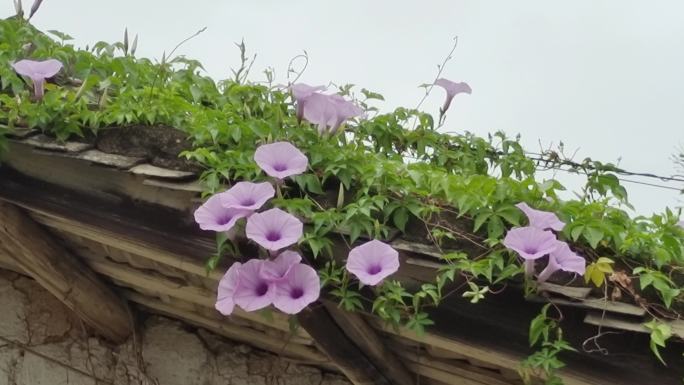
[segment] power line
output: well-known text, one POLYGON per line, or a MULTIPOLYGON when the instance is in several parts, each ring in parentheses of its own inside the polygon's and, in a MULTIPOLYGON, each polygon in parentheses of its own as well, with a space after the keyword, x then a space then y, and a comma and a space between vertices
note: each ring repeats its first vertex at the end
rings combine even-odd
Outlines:
MULTIPOLYGON (((551 156, 547 154, 542 154, 530 152, 526 152, 526 153, 530 159, 540 162, 563 165, 578 169, 598 170, 598 167, 585 163, 580 163, 567 159, 563 159, 557 156, 551 156)), ((605 171, 626 176, 635 176, 647 178, 658 179, 665 182, 679 182, 684 183, 684 178, 676 176, 664 176, 653 173, 641 172, 634 172, 619 168, 615 166, 610 166, 605 169, 605 171)))
MULTIPOLYGON (((623 176, 632 176, 655 179, 665 182, 673 182, 684 183, 684 178, 677 176, 664 176, 653 173, 635 172, 630 171, 611 165, 602 168, 590 163, 579 163, 566 158, 561 158, 557 153, 549 154, 543 154, 525 151, 525 153, 528 159, 535 161, 542 168, 537 168, 538 171, 547 171, 554 170, 577 174, 587 174, 587 171, 603 171, 612 173, 623 176), (571 169, 562 168, 564 166, 570 167, 571 169)), ((659 184, 628 179, 616 176, 619 181, 629 183, 670 190, 684 193, 684 185, 680 188, 659 184)), ((491 152, 502 156, 506 154, 499 150, 491 152)), ((415 160, 420 160, 420 158, 410 156, 404 157, 415 160)))
MULTIPOLYGON (((624 182, 652 187, 670 190, 681 192, 684 192, 684 187, 680 188, 658 184, 646 182, 639 181, 617 177, 620 182, 624 182)), ((558 167, 547 167, 540 169, 538 167, 537 171, 551 171, 549 170, 562 171, 568 173, 577 174, 581 174, 576 170, 571 170, 558 167)))
MULTIPOLYGON (((658 188, 676 191, 680 192, 684 192, 684 186, 680 188, 659 184, 652 183, 628 179, 620 177, 616 177, 620 182, 624 182, 658 188)), ((581 174, 581 172, 577 170, 573 169, 566 169, 559 167, 548 166, 544 166, 544 168, 537 168, 537 171, 548 171, 552 170, 557 171, 562 171, 568 173, 577 174, 581 174)))
POLYGON ((620 181, 625 182, 643 185, 653 187, 672 190, 680 192, 684 192, 684 188, 678 188, 669 186, 654 184, 646 182, 636 181, 622 178, 618 178, 620 181))

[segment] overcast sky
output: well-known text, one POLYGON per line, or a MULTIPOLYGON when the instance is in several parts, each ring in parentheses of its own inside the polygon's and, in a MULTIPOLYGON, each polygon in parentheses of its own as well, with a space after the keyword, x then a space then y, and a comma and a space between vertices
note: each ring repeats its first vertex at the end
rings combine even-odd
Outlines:
MULTIPOLYGON (((399 106, 414 107, 423 94, 417 86, 433 80, 437 66, 449 51, 454 36, 459 36, 459 45, 443 76, 470 84, 474 94, 457 96, 449 112, 446 129, 450 131, 468 130, 481 135, 500 129, 512 135, 520 133, 527 148, 536 151, 540 142, 545 146, 563 141, 570 153, 579 148, 576 159, 587 157, 619 163, 625 169, 669 175, 675 172, 670 156, 684 140, 684 4, 680 1, 576 0, 572 1, 390 0, 301 1, 261 0, 242 1, 212 0, 175 1, 141 0, 94 1, 90 0, 46 0, 33 20, 40 29, 58 29, 75 36, 75 44, 81 46, 101 40, 114 41, 122 39, 124 27, 139 37, 138 55, 160 58, 163 51, 169 51, 179 42, 205 26, 207 30, 177 51, 200 60, 213 78, 225 78, 238 63, 238 53, 232 43, 244 39, 250 51, 258 54, 251 77, 261 81, 264 67, 274 67, 279 81, 283 81, 289 59, 306 49, 311 61, 301 80, 311 84, 353 83, 384 94, 387 100, 378 107, 387 111, 399 106)), ((646 214, 681 204, 681 196, 674 191, 625 183, 638 212, 646 214)), ((436 113, 444 95, 439 89, 423 104, 426 110, 436 113)), ((2 0, 0 17, 13 14, 12 0, 2 0)), ((575 189, 577 180, 560 172, 556 177, 575 189)), ((23 0, 29 9, 31 0, 23 0)))

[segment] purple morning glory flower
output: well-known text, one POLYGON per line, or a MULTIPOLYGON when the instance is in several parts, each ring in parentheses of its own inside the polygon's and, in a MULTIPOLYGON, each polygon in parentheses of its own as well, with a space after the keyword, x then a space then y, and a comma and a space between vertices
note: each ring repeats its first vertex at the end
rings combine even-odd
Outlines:
POLYGON ((302 258, 297 252, 287 250, 280 253, 273 261, 265 261, 262 269, 262 273, 264 277, 271 281, 276 282, 283 280, 293 266, 301 262, 302 258))
POLYGON ((570 249, 569 245, 565 242, 558 241, 557 249, 550 253, 548 263, 545 269, 539 274, 538 279, 539 282, 544 282, 556 271, 561 270, 569 272, 573 272, 582 275, 585 273, 586 265, 586 259, 578 255, 570 249))
POLYGON ((307 97, 307 102, 303 110, 303 117, 309 122, 318 126, 319 133, 322 134, 328 131, 328 127, 332 128, 336 126, 338 121, 337 105, 331 100, 329 95, 319 94, 314 94, 307 97))
POLYGON ((214 195, 210 198, 194 212, 194 217, 196 222, 202 230, 207 230, 219 232, 224 232, 230 230, 235 224, 238 219, 245 217, 250 213, 250 211, 233 208, 227 208, 222 205, 222 193, 214 195))
POLYGON ((304 118, 309 122, 318 126, 319 133, 323 133, 328 132, 334 134, 345 121, 352 118, 363 114, 363 110, 351 102, 338 95, 311 94, 307 99, 303 113, 304 118))
POLYGON ((37 61, 25 59, 14 63, 12 65, 14 69, 18 74, 29 77, 33 84, 36 98, 41 99, 44 94, 44 86, 46 79, 55 76, 61 69, 64 65, 58 60, 54 59, 50 59, 43 61, 37 61))
POLYGON ((255 311, 266 307, 272 304, 275 297, 276 289, 275 285, 271 282, 263 277, 261 273, 264 260, 256 259, 252 259, 241 265, 239 271, 239 281, 234 292, 234 303, 246 311, 255 311))
POLYGON ((239 282, 239 271, 242 265, 240 262, 234 262, 222 278, 219 283, 216 303, 214 308, 224 315, 229 315, 233 312, 235 304, 234 299, 234 295, 239 282))
POLYGON ((303 117, 304 111, 304 107, 308 98, 312 95, 317 93, 326 89, 326 86, 310 86, 306 84, 302 83, 298 83, 290 86, 290 89, 296 102, 296 115, 299 122, 303 117))
POLYGON ((524 260, 525 275, 530 278, 534 272, 534 261, 550 253, 558 247, 558 241, 554 234, 550 231, 546 231, 535 227, 528 226, 526 227, 520 227, 509 230, 504 239, 503 244, 508 248, 517 252, 524 260))
POLYGON ((267 182, 258 183, 248 182, 238 182, 228 190, 221 194, 221 202, 224 207, 231 209, 236 209, 254 211, 260 208, 270 199, 275 195, 275 190, 271 184, 267 182))
POLYGON ((336 111, 337 119, 334 125, 330 129, 330 133, 334 134, 345 121, 354 117, 361 116, 365 111, 359 107, 355 104, 343 98, 341 95, 334 94, 329 96, 333 103, 336 107, 336 111))
POLYGON ((522 201, 515 206, 524 212, 527 217, 529 222, 529 226, 544 230, 551 229, 557 231, 561 231, 565 225, 554 213, 533 209, 522 201))
POLYGON ((268 144, 262 145, 255 151, 254 159, 261 169, 267 174, 278 179, 283 179, 287 177, 303 173, 308 168, 308 158, 302 152, 289 142, 276 142, 268 144))
POLYGON ((506 247, 515 251, 525 260, 536 260, 554 251, 558 246, 558 242, 555 236, 552 232, 543 230, 533 227, 528 226, 526 227, 520 227, 509 230, 503 242, 506 247))
POLYGON ((446 99, 444 104, 440 110, 441 114, 445 113, 449 107, 454 96, 460 93, 464 93, 471 94, 472 90, 468 84, 464 82, 457 83, 444 78, 441 78, 436 80, 434 84, 441 87, 445 89, 446 93, 446 99))
POLYGON ((294 216, 278 208, 274 208, 260 213, 255 213, 248 218, 246 226, 246 236, 268 250, 275 251, 289 246, 297 242, 303 234, 303 223, 294 216))
POLYGON ((298 313, 307 306, 318 299, 320 294, 320 280, 315 270, 311 267, 305 264, 297 263, 291 267, 283 279, 276 283, 276 294, 273 303, 275 307, 284 313, 289 314, 294 314, 298 313))
POLYGON ((349 254, 346 265, 346 269, 353 274, 364 284, 373 286, 378 284, 385 278, 397 271, 399 267, 399 263, 398 252, 389 245, 378 240, 372 240, 352 249, 349 254))

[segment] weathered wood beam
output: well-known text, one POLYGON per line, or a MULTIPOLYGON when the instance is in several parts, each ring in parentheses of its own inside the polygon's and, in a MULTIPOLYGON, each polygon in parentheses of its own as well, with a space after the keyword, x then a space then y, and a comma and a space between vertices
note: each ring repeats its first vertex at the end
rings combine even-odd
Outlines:
MULTIPOLYGON (((164 277, 157 273, 141 271, 123 264, 102 260, 88 259, 87 262, 94 271, 110 278, 118 285, 145 292, 150 292, 179 299, 208 309, 219 315, 214 308, 216 293, 203 288, 188 285, 164 277)), ((290 327, 286 318, 279 313, 274 314, 271 320, 267 319, 261 314, 246 312, 236 307, 231 318, 235 317, 241 319, 286 333, 291 334, 290 327)), ((311 338, 302 330, 289 337, 291 343, 312 344, 311 338)))
POLYGON ((132 301, 139 304, 156 313, 183 320, 187 322, 207 329, 231 339, 252 345, 271 352, 277 354, 301 360, 307 364, 324 365, 332 364, 328 358, 313 347, 302 345, 273 337, 261 332, 248 328, 235 325, 229 322, 224 322, 206 317, 200 314, 183 309, 172 304, 167 304, 145 295, 128 290, 123 293, 132 301))
POLYGON ((342 310, 335 304, 325 301, 325 306, 332 317, 343 331, 368 358, 379 371, 395 385, 415 385, 416 376, 409 371, 404 364, 386 345, 376 332, 359 313, 351 312, 342 310))
POLYGON ((519 376, 516 377, 517 382, 508 380, 497 370, 493 370, 483 369, 469 364, 465 361, 440 359, 433 356, 430 353, 418 348, 411 348, 396 342, 392 342, 391 346, 396 353, 405 360, 407 364, 412 370, 421 369, 418 373, 429 377, 424 368, 432 368, 452 374, 452 381, 444 381, 448 383, 465 384, 475 383, 477 384, 496 385, 509 385, 521 381, 519 376))
POLYGON ((469 358, 475 358, 484 361, 502 368, 507 368, 515 370, 519 367, 521 361, 524 357, 510 354, 505 352, 490 349, 457 339, 452 336, 446 337, 429 332, 422 335, 418 335, 414 332, 404 327, 400 327, 396 329, 375 318, 369 317, 368 320, 372 326, 376 329, 401 338, 421 344, 423 344, 453 352, 469 358))
POLYGON ((21 274, 26 274, 16 263, 10 256, 8 251, 4 249, 3 245, 0 242, 0 268, 11 271, 21 274))
POLYGON ((72 310, 100 335, 114 342, 120 343, 126 340, 133 330, 132 317, 126 303, 89 268, 66 250, 47 232, 15 206, 0 202, 0 244, 17 265, 72 310))
POLYGON ((313 338, 319 346, 336 365, 343 374, 355 385, 392 385, 391 381, 383 375, 354 343, 351 339, 350 340, 323 305, 315 305, 299 313, 297 317, 300 324, 313 338))

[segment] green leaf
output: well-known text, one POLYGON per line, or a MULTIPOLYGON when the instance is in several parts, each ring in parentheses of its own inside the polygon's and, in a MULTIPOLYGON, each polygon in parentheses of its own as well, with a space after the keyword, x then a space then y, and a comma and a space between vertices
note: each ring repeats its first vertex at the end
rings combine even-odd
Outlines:
POLYGON ((536 345, 540 338, 544 335, 544 341, 548 339, 549 328, 549 324, 547 321, 547 312, 550 304, 546 304, 542 309, 538 315, 532 320, 530 324, 529 335, 529 340, 530 346, 536 345))
POLYGON ((189 89, 191 93, 191 95, 194 101, 196 102, 200 101, 200 100, 202 96, 202 92, 200 88, 197 85, 193 84, 192 84, 189 89))
POLYGON ((370 99, 385 100, 383 96, 382 95, 378 93, 372 92, 364 88, 361 90, 362 94, 367 98, 365 99, 370 99))
POLYGON ((299 175, 294 178, 297 183, 301 189, 313 194, 319 194, 319 195, 324 193, 320 180, 316 175, 312 174, 302 174, 304 175, 299 175))
POLYGON ((216 235, 216 246, 217 250, 221 250, 224 244, 229 240, 227 232, 217 232, 216 235))
POLYGON ((484 211, 476 215, 474 222, 474 227, 473 232, 477 232, 482 225, 492 216, 492 213, 488 211, 484 211))
POLYGON ((510 224, 515 226, 519 226, 521 217, 520 210, 515 207, 507 207, 509 208, 502 209, 497 211, 496 214, 506 220, 510 224))
POLYGON ((659 348, 666 346, 666 342, 672 335, 672 331, 670 325, 662 322, 654 318, 654 319, 647 323, 645 323, 642 325, 650 331, 650 343, 649 345, 651 350, 658 359, 663 365, 667 366, 660 354, 659 348))
POLYGON ((660 295, 663 300, 664 303, 667 308, 670 308, 672 304, 672 301, 676 298, 681 294, 681 290, 680 289, 672 288, 665 288, 661 289, 658 289, 660 295))
POLYGON ((221 255, 214 255, 207 260, 206 265, 205 264, 207 274, 215 270, 219 263, 221 259, 221 255))
POLYGON ((408 210, 404 207, 400 207, 393 211, 393 217, 392 215, 393 222, 397 228, 403 232, 405 232, 406 225, 409 218, 409 214, 408 210))
POLYGON ((584 276, 586 283, 592 282, 595 286, 600 287, 604 284, 606 274, 609 274, 613 272, 612 265, 615 262, 609 258, 604 257, 600 257, 597 261, 587 265, 584 276))
POLYGON ((496 239, 500 238, 504 231, 504 227, 503 222, 499 216, 492 216, 489 221, 487 226, 488 234, 488 239, 496 239))
POLYGON ((603 239, 604 235, 604 231, 595 227, 585 227, 583 234, 585 238, 594 249, 596 249, 599 242, 603 239))
POLYGON ((571 237, 573 241, 577 241, 583 232, 585 228, 585 227, 581 225, 579 226, 573 227, 570 233, 571 237))
POLYGON ((48 30, 45 32, 47 32, 55 36, 61 40, 66 41, 73 40, 73 37, 65 33, 55 30, 48 30))

